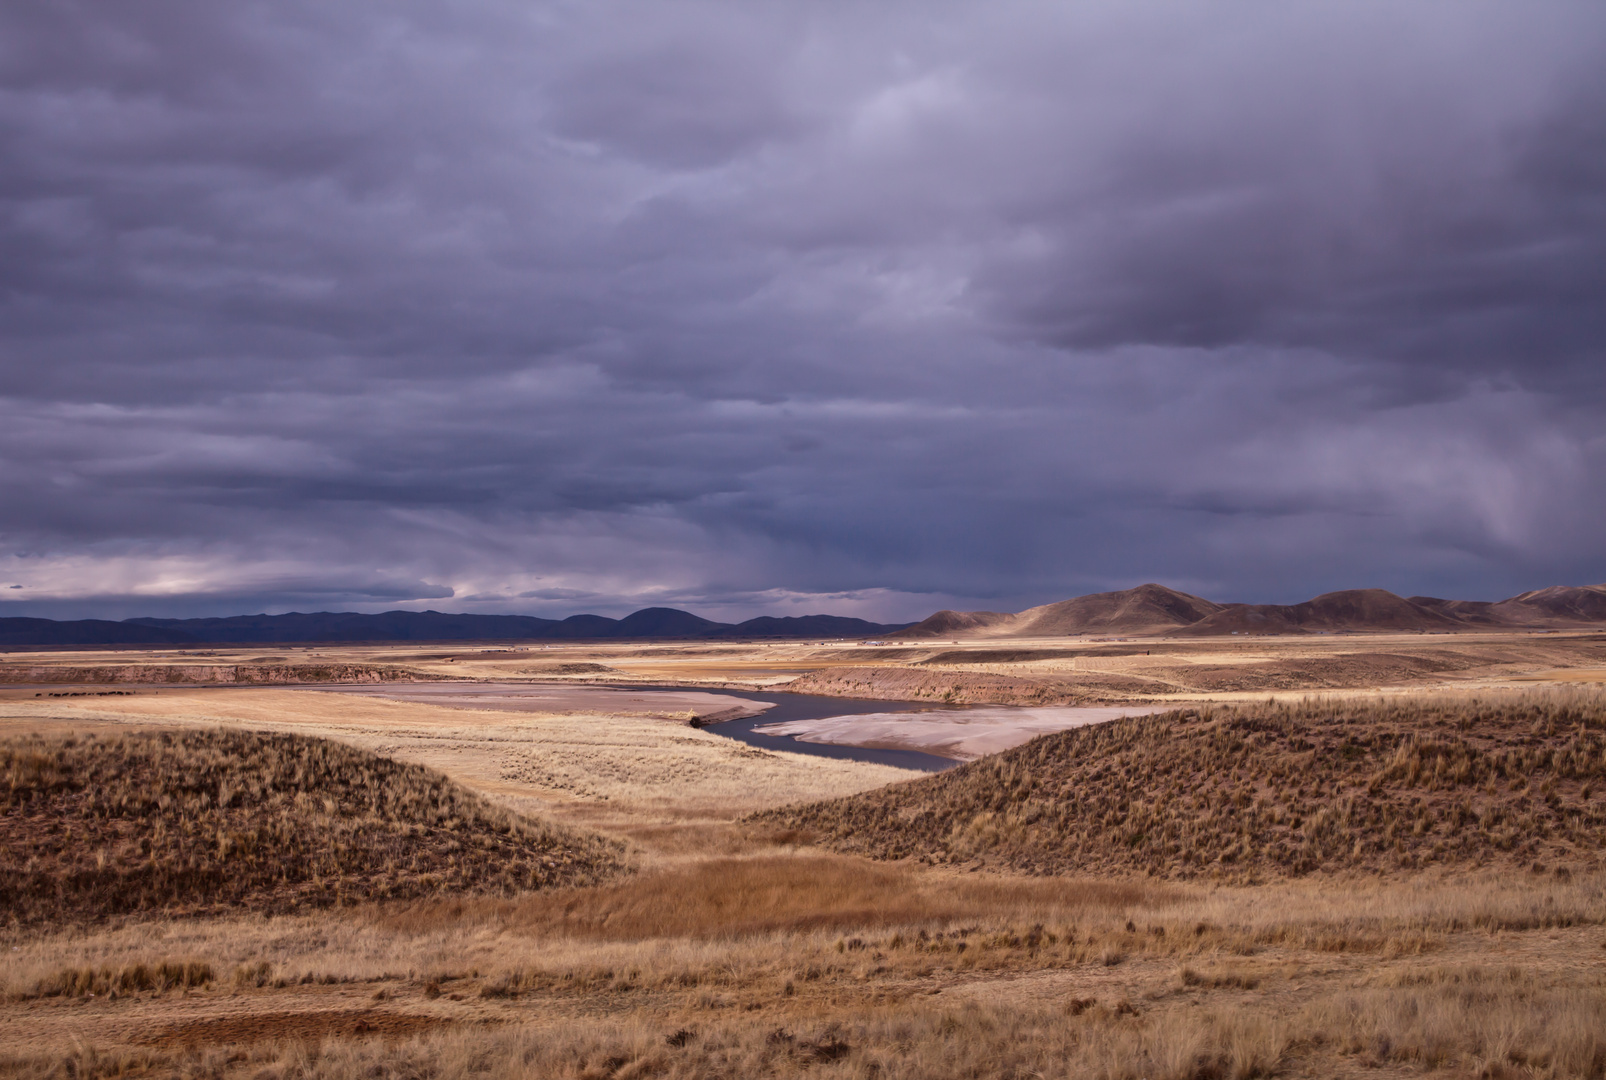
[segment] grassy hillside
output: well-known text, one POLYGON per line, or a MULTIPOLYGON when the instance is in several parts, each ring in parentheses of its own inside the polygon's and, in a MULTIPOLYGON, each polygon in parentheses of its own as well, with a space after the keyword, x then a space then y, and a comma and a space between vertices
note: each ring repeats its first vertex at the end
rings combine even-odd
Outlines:
POLYGON ((286 911, 368 899, 482 892, 496 893, 598 881, 619 867, 618 845, 532 821, 496 807, 430 769, 400 763, 339 743, 290 735, 214 730, 53 739, 23 738, 0 742, 0 908, 13 923, 33 924, 145 912, 206 913, 228 910, 286 911))
POLYGON ((1062 732, 933 777, 827 802, 766 812, 754 820, 810 832, 828 846, 878 857, 985 863, 1034 872, 1146 873, 1176 878, 1215 876, 1250 880, 1314 872, 1496 864, 1599 865, 1606 834, 1606 699, 1599 692, 1554 692, 1485 699, 1382 699, 1181 711, 1062 732))

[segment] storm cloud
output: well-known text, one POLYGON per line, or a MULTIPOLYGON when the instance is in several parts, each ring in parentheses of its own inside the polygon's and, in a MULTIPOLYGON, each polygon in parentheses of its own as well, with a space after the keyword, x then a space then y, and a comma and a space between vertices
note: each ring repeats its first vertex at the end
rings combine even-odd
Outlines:
POLYGON ((817 612, 915 619, 942 605, 1006 609, 1154 579, 1220 600, 1293 602, 1330 588, 1369 586, 1486 599, 1606 573, 1606 10, 1596 3, 1161 3, 369 3, 23 0, 0 8, 0 586, 6 613, 103 616, 411 607, 559 615, 670 603, 718 619, 817 612))

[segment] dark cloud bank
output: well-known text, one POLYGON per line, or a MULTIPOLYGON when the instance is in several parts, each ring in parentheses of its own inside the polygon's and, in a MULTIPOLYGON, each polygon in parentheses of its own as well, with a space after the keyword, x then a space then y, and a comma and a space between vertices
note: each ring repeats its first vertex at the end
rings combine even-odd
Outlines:
POLYGON ((724 620, 825 611, 895 621, 947 606, 1001 610, 1154 579, 1218 600, 1293 601, 1343 586, 1492 599, 1544 584, 1606 580, 1606 9, 1597 3, 1241 4, 367 3, 23 0, 0 7, 0 590, 6 614, 65 617, 402 607, 557 616, 671 604, 724 620))

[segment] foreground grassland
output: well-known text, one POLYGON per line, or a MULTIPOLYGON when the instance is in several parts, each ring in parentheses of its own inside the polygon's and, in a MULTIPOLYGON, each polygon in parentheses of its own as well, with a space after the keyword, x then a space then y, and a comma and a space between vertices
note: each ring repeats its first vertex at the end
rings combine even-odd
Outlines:
MULTIPOLYGON (((1585 689, 1481 693, 1477 701, 1397 698, 1228 708, 1050 736, 1011 755, 1105 733, 1036 766, 1004 754, 928 780, 846 763, 727 758, 716 736, 656 717, 514 717, 301 691, 189 690, 129 698, 5 701, 5 711, 41 738, 119 739, 141 724, 195 739, 221 724, 325 736, 440 770, 496 807, 526 807, 556 837, 585 823, 629 842, 628 871, 605 880, 409 897, 345 896, 317 911, 264 904, 180 917, 147 909, 85 923, 70 907, 0 933, 0 1076, 281 1078, 994 1077, 1215 1078, 1269 1076, 1601 1077, 1606 1074, 1606 880, 1591 833, 1606 697, 1585 689), (1182 854, 1132 843, 1119 815, 1157 814, 1167 788, 1182 854), (884 807, 859 838, 839 825, 860 806, 884 807), (918 857, 954 842, 955 862, 896 858, 895 835, 918 857), (1366 806, 1395 814, 1395 830, 1362 824, 1366 806), (1074 839, 1086 863, 1049 857, 1074 839)), ((328 830, 373 812, 357 798, 326 812, 328 830)), ((147 783, 163 790, 188 781, 151 770, 147 783)))
POLYGON ((1342 889, 1302 882, 1248 889, 954 875, 817 855, 782 853, 658 871, 622 884, 499 901, 367 906, 311 916, 134 924, 115 930, 21 938, 5 977, 0 1066, 9 1075, 714 1077, 793 1076, 851 1077, 1394 1075, 1441 1069, 1452 1075, 1597 1077, 1606 1061, 1606 988, 1601 981, 1606 899, 1599 877, 1354 882, 1342 889))

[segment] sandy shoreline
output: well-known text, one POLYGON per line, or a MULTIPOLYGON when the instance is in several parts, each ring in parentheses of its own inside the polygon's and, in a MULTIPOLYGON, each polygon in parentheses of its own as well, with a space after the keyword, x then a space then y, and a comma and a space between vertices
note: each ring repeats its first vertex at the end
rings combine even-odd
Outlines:
POLYGON ((1170 706, 1142 706, 1134 707, 976 707, 925 712, 883 712, 766 724, 753 729, 759 733, 777 736, 789 736, 800 741, 875 748, 916 750, 964 761, 1009 749, 1040 735, 1120 718, 1164 711, 1170 706))

